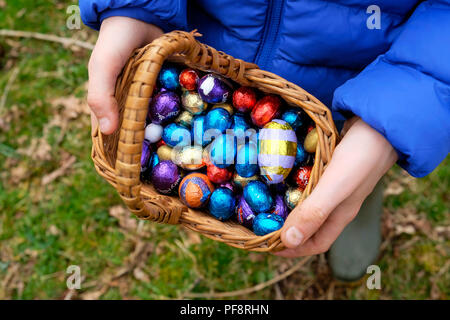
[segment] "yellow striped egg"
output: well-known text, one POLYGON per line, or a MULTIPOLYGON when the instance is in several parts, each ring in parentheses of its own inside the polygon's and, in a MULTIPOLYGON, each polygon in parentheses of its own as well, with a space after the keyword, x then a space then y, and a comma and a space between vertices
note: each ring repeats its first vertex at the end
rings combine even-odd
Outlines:
POLYGON ((294 164, 297 148, 297 138, 295 133, 291 126, 284 120, 275 119, 265 125, 259 133, 259 147, 258 162, 260 167, 261 175, 266 179, 269 184, 274 184, 282 182, 289 174, 294 164))

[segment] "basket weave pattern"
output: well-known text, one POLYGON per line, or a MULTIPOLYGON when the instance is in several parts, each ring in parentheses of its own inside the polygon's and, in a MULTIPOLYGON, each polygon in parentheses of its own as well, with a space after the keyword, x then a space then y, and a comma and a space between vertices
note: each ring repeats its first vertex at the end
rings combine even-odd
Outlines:
POLYGON ((140 181, 140 160, 148 106, 158 74, 163 63, 168 59, 207 72, 215 72, 240 84, 256 88, 266 93, 277 94, 290 105, 303 108, 316 124, 319 140, 315 155, 315 161, 309 182, 303 193, 302 200, 311 193, 331 158, 337 142, 337 132, 333 122, 330 110, 317 99, 298 86, 272 73, 261 70, 254 64, 242 61, 201 43, 194 38, 199 35, 194 32, 173 31, 162 36, 134 53, 124 68, 116 83, 116 96, 119 106, 119 122, 120 130, 111 135, 105 136, 96 127, 92 135, 93 146, 91 155, 97 172, 115 188, 127 206, 138 218, 171 224, 181 224, 190 229, 199 232, 212 239, 226 243, 231 246, 253 251, 278 251, 284 248, 280 238, 280 230, 264 236, 256 236, 253 232, 234 222, 222 222, 201 211, 188 208, 175 196, 160 195, 153 187, 140 181))

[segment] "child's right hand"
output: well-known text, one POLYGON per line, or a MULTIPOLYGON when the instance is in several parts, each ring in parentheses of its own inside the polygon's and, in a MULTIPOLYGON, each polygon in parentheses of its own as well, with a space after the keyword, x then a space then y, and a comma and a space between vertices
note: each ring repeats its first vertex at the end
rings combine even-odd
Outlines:
POLYGON ((161 29, 153 25, 137 20, 131 18, 115 16, 105 19, 102 23, 97 42, 90 58, 88 69, 89 74, 89 78, 87 102, 92 111, 92 124, 94 129, 97 118, 101 131, 105 134, 111 134, 118 128, 118 109, 117 102, 114 97, 115 84, 118 75, 130 56, 133 50, 146 44, 152 41, 164 33, 161 29))

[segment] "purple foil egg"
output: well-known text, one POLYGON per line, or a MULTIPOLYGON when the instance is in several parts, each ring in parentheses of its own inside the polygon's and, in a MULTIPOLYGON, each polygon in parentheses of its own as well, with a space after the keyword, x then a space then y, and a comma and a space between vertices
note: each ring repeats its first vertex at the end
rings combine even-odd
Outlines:
POLYGON ((289 210, 287 206, 284 201, 284 197, 282 195, 278 194, 277 194, 274 199, 275 204, 274 208, 271 213, 279 216, 285 220, 287 217, 289 213, 289 210))
POLYGON ((155 124, 164 124, 175 118, 179 114, 180 110, 180 99, 178 95, 174 92, 171 91, 159 92, 150 102, 148 117, 147 122, 151 122, 155 124))
POLYGON ((180 173, 178 167, 172 162, 168 160, 164 160, 166 161, 162 161, 154 167, 151 173, 151 181, 153 185, 157 191, 163 194, 169 194, 173 192, 177 187, 181 179, 180 173))
POLYGON ((235 185, 231 182, 226 182, 224 183, 223 183, 218 186, 223 187, 230 189, 234 194, 236 190, 236 189, 235 185))
POLYGON ((236 218, 238 222, 239 223, 250 229, 252 229, 253 223, 253 221, 256 216, 256 215, 245 200, 243 196, 241 194, 238 198, 237 205, 235 210, 236 214, 236 218))
POLYGON ((198 92, 203 101, 214 104, 222 103, 226 102, 231 93, 231 85, 229 85, 227 81, 220 77, 214 74, 208 74, 201 78, 198 83, 198 92))
POLYGON ((148 140, 144 140, 143 143, 142 147, 141 162, 141 170, 142 172, 146 171, 149 165, 150 160, 152 156, 152 151, 150 142, 148 140))

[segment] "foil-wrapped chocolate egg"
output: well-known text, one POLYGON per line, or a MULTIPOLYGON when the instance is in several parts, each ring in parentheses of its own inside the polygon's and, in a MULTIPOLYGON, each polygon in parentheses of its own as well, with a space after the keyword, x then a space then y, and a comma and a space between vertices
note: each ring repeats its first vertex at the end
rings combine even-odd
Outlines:
POLYGON ((253 230, 256 235, 261 236, 271 233, 280 229, 281 229, 284 224, 284 219, 279 216, 274 214, 266 213, 261 213, 257 215, 253 221, 253 230))
POLYGON ((170 123, 164 128, 162 136, 163 141, 170 147, 181 147, 186 146, 191 144, 191 135, 189 130, 185 127, 181 125, 174 123, 170 123))
POLYGON ((211 129, 214 129, 219 131, 224 134, 226 130, 230 128, 232 123, 231 121, 231 117, 229 113, 229 112, 222 108, 219 108, 211 110, 206 114, 204 124, 204 130, 207 131, 211 129))
POLYGON ((179 72, 178 68, 173 65, 167 64, 165 64, 161 69, 158 76, 158 80, 161 86, 162 87, 168 90, 174 91, 179 88, 179 72))
POLYGON ((156 148, 158 149, 160 146, 165 145, 167 144, 161 139, 157 142, 156 143, 156 148))
POLYGON ((269 184, 280 183, 288 176, 294 164, 297 148, 297 138, 295 133, 287 122, 277 119, 275 119, 265 125, 263 129, 259 133, 259 150, 258 161, 261 171, 261 175, 266 179, 269 184))
POLYGON ((168 161, 166 160, 172 161, 173 157, 173 149, 167 145, 161 145, 157 150, 157 154, 158 156, 160 161, 168 161))
POLYGON ((251 181, 244 187, 243 194, 245 199, 254 212, 258 213, 265 212, 270 212, 273 206, 273 199, 270 193, 268 186, 264 183, 260 181, 251 181))
POLYGON ((174 148, 174 157, 173 162, 182 168, 186 170, 196 170, 200 169, 205 166, 202 158, 203 150, 200 146, 188 146, 181 148, 174 148))
POLYGON ((229 181, 219 184, 219 187, 222 187, 230 189, 234 194, 236 192, 236 188, 234 184, 232 183, 234 182, 229 181))
POLYGON ((298 168, 294 171, 293 176, 294 181, 297 186, 301 189, 305 189, 310 179, 312 168, 311 166, 306 166, 298 168))
POLYGON ((162 126, 158 124, 151 123, 147 125, 145 129, 145 139, 149 141, 150 143, 154 143, 158 142, 161 138, 162 136, 163 128, 162 126))
POLYGON ((306 152, 301 143, 298 143, 297 146, 297 151, 295 159, 294 167, 302 166, 303 165, 307 163, 309 154, 306 152))
POLYGON ((279 216, 285 220, 287 217, 289 213, 289 210, 284 200, 284 196, 281 195, 276 193, 274 201, 275 204, 273 209, 271 213, 279 216))
POLYGON ((238 187, 241 189, 244 189, 249 182, 252 181, 257 181, 259 178, 258 174, 250 177, 244 177, 240 176, 236 171, 233 177, 233 183, 238 187))
POLYGON ((178 192, 181 200, 185 205, 191 208, 200 208, 205 206, 214 190, 214 186, 212 184, 208 179, 206 175, 199 173, 192 173, 185 176, 180 183, 178 192))
POLYGON ((203 101, 214 104, 226 102, 231 92, 231 86, 226 80, 219 76, 214 74, 208 74, 201 78, 198 83, 198 91, 203 101))
POLYGON ((199 78, 198 72, 193 69, 187 68, 182 71, 179 76, 179 82, 182 87, 187 90, 192 91, 196 89, 199 78))
POLYGON ((306 151, 310 153, 314 153, 316 150, 318 142, 318 135, 317 130, 318 129, 314 128, 306 135, 304 142, 304 148, 306 151))
POLYGON ((193 91, 187 91, 187 90, 182 93, 181 98, 181 103, 183 108, 187 111, 188 111, 194 115, 196 115, 200 114, 208 108, 208 104, 204 101, 202 99, 198 93, 193 91))
POLYGON ((286 192, 284 199, 286 204, 287 205, 289 209, 293 210, 297 205, 299 203, 302 196, 302 192, 300 189, 296 188, 289 188, 286 192))
POLYGON ((251 142, 238 146, 236 158, 235 168, 237 173, 242 177, 250 177, 255 175, 259 172, 258 159, 258 154, 257 145, 251 142))
POLYGON ((236 153, 236 140, 234 136, 225 134, 223 134, 215 138, 211 145, 209 156, 210 159, 213 164, 220 168, 225 168, 233 164, 235 159, 236 153))
POLYGON ((233 193, 229 188, 219 187, 212 193, 210 199, 208 207, 209 211, 213 216, 222 221, 229 219, 233 215, 235 208, 235 197, 233 193))
POLYGON ((155 152, 154 152, 151 158, 148 170, 153 170, 154 167, 158 164, 159 164, 160 160, 158 154, 155 152))
POLYGON ((155 124, 165 124, 177 117, 180 111, 180 100, 178 96, 175 92, 168 91, 158 93, 155 97, 151 99, 148 116, 147 122, 152 122, 155 124))
POLYGON ((251 112, 254 107, 255 107, 257 100, 256 92, 250 87, 243 86, 234 91, 232 100, 233 102, 233 106, 239 111, 244 113, 251 112))
POLYGON ((209 141, 206 141, 206 139, 204 139, 204 126, 205 116, 203 115, 196 115, 198 116, 194 116, 191 127, 191 136, 195 145, 202 146, 206 146, 209 141))
POLYGON ((299 108, 291 108, 287 110, 281 115, 281 119, 287 122, 292 128, 296 132, 307 124, 307 116, 303 109, 299 108))
POLYGON ((259 100, 251 112, 251 117, 253 124, 261 128, 271 121, 277 117, 281 104, 281 100, 276 96, 272 95, 268 95, 259 100))
POLYGON ((141 167, 141 172, 145 172, 148 169, 151 158, 153 153, 152 151, 150 142, 148 140, 144 140, 142 146, 141 161, 140 159, 141 167))
POLYGON ((257 132, 253 129, 252 128, 253 132, 247 131, 251 129, 251 127, 249 123, 248 123, 244 114, 239 112, 239 113, 234 114, 232 117, 232 123, 230 128, 234 133, 238 139, 244 139, 247 137, 245 136, 250 136, 257 132))
POLYGON ((239 224, 243 225, 248 228, 251 229, 253 226, 253 221, 256 216, 255 212, 254 212, 245 200, 245 198, 241 195, 238 196, 237 204, 235 210, 236 214, 236 218, 239 224))
POLYGON ((186 111, 182 111, 177 118, 175 118, 174 122, 187 128, 190 128, 192 124, 193 120, 193 114, 185 110, 186 111))
POLYGON ((177 187, 181 179, 180 173, 178 168, 173 162, 165 160, 167 161, 162 161, 157 165, 153 169, 151 173, 151 181, 153 185, 157 191, 163 194, 171 194, 177 187))
POLYGON ((207 175, 210 181, 217 184, 221 184, 231 180, 233 176, 233 172, 227 168, 220 168, 216 166, 213 164, 209 164, 207 167, 207 175))
POLYGON ((234 113, 234 109, 231 104, 227 103, 219 103, 221 104, 216 104, 210 109, 213 110, 218 108, 222 108, 226 110, 232 116, 234 113))

